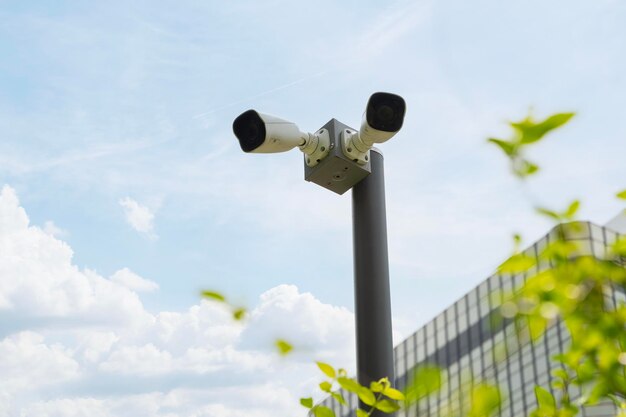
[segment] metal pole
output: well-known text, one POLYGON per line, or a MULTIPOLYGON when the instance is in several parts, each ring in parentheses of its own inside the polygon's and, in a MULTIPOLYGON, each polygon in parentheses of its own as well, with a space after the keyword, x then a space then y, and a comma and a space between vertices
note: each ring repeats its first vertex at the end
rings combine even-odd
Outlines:
MULTIPOLYGON (((370 382, 378 380, 383 377, 388 377, 391 383, 395 383, 392 333, 386 221, 383 156, 378 149, 372 148, 370 153, 371 173, 352 188, 352 200, 355 289, 355 306, 357 361, 357 379, 362 385, 369 386, 370 382)), ((376 410, 371 416, 390 416, 376 410)))

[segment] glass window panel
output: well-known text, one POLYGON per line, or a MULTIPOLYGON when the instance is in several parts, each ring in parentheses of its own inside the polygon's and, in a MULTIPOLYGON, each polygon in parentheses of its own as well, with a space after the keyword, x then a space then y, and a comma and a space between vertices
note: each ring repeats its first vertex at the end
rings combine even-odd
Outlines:
POLYGON ((434 322, 432 321, 426 325, 426 337, 430 337, 434 335, 434 322))
POLYGON ((455 305, 454 304, 448 308, 445 313, 447 323, 451 323, 455 322, 457 317, 455 305))
POLYGON ((439 315, 438 315, 435 320, 437 329, 438 328, 442 328, 445 324, 445 314, 443 313, 439 315))
POLYGON ((477 289, 473 290, 469 293, 467 295, 468 304, 471 308, 471 306, 476 306, 477 304, 477 289))
POLYGON ((467 295, 459 299, 459 300, 456 305, 457 307, 457 312, 460 314, 465 311, 466 312, 468 295, 467 295))
POLYGON ((460 335, 462 333, 467 329, 468 325, 467 322, 468 316, 464 313, 463 313, 459 315, 457 323, 458 327, 458 331, 460 335))
POLYGON ((401 343, 396 347, 396 357, 404 357, 405 355, 405 342, 401 343))
POLYGON ((593 250, 591 241, 587 240, 576 240, 577 253, 581 255, 591 255, 593 254, 593 250))
POLYGON ((417 346, 417 361, 420 362, 424 360, 425 358, 425 345, 423 344, 421 344, 417 346))
POLYGON ((437 343, 437 347, 440 348, 446 345, 446 338, 445 329, 439 329, 437 333, 437 338, 436 336, 437 343))
POLYGON ((608 229, 604 229, 604 232, 606 236, 606 241, 607 245, 611 245, 612 244, 617 240, 618 234, 608 229))
POLYGON ((483 298, 482 298, 479 304, 480 316, 483 317, 487 315, 491 310, 489 303, 489 301, 487 297, 483 298))
POLYGON ((527 365, 522 368, 522 377, 525 383, 526 384, 530 384, 534 382, 535 374, 534 375, 534 370, 532 364, 528 365, 527 365))
POLYGON ((486 297, 488 293, 488 281, 483 281, 478 287, 478 295, 479 299, 482 298, 486 297))
POLYGON ((469 319, 471 324, 476 323, 478 320, 478 309, 476 306, 472 306, 469 310, 469 319))
POLYGON ((518 288, 522 286, 524 282, 524 278, 522 274, 516 274, 513 278, 514 288, 518 288))
POLYGON ((433 337, 429 337, 426 342, 426 354, 429 355, 435 352, 435 342, 434 335, 433 337))
POLYGON ((447 337, 449 340, 453 340, 457 335, 456 328, 456 323, 449 323, 446 328, 447 332, 447 337))

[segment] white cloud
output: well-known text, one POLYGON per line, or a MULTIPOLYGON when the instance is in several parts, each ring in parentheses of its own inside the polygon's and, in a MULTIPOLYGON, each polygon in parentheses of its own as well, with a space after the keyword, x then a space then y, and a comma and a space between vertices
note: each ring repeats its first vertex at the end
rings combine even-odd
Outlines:
POLYGON ((124 374, 130 373, 142 375, 153 375, 171 371, 173 367, 172 356, 169 352, 159 349, 152 344, 147 344, 143 346, 126 346, 114 351, 105 362, 100 364, 100 369, 110 372, 114 372, 124 374))
POLYGON ((72 357, 71 351, 59 343, 47 344, 41 334, 29 331, 25 331, 10 336, 0 341, 0 373, 2 377, 0 384, 3 390, 10 392, 22 389, 30 389, 40 386, 57 384, 69 379, 76 378, 79 374, 79 365, 72 357))
POLYGON ((73 251, 66 243, 44 232, 39 228, 29 226, 29 219, 19 202, 13 189, 5 185, 0 193, 0 307, 19 317, 50 322, 55 319, 74 320, 84 323, 140 322, 150 319, 136 293, 122 286, 108 280, 89 270, 81 270, 72 263, 73 251))
POLYGON ((54 417, 58 416, 79 417, 109 417, 110 415, 104 406, 106 401, 89 398, 80 398, 78 399, 61 399, 44 402, 38 402, 23 408, 20 412, 22 417, 54 417))
POLYGON ((126 220, 133 229, 151 238, 156 238, 157 236, 154 231, 154 214, 148 207, 141 205, 136 201, 129 197, 125 197, 118 202, 124 210, 126 220))
POLYGON ((50 235, 51 235, 58 238, 66 237, 69 233, 65 230, 60 228, 52 221, 46 221, 44 224, 43 231, 50 235))
POLYGON ((242 333, 241 341, 242 346, 260 348, 270 346, 275 339, 282 338, 289 340, 304 351, 316 352, 330 362, 349 365, 354 351, 354 315, 345 308, 332 306, 321 302, 309 293, 300 294, 296 286, 290 285, 281 285, 261 294, 259 306, 251 312, 250 325, 242 333))
POLYGON ((281 285, 262 294, 257 305, 251 308, 249 321, 236 323, 223 305, 203 300, 184 311, 151 313, 146 310, 136 292, 155 288, 156 284, 124 268, 107 279, 90 270, 81 270, 72 263, 72 250, 68 245, 37 227, 32 226, 13 189, 5 186, 0 194, 0 298, 4 316, 0 336, 0 413, 6 415, 72 417, 88 416, 125 417, 168 417, 179 416, 202 417, 262 417, 305 414, 297 399, 305 395, 323 396, 315 388, 321 377, 313 362, 317 358, 349 369, 354 362, 353 316, 349 311, 322 303, 309 293, 301 293, 293 285, 281 285), (275 337, 288 338, 296 347, 296 352, 288 358, 278 357, 272 343, 275 337))
POLYGON ((160 287, 156 282, 141 277, 133 272, 127 268, 122 269, 117 271, 110 277, 110 280, 126 287, 133 291, 140 292, 148 292, 156 290, 160 287))

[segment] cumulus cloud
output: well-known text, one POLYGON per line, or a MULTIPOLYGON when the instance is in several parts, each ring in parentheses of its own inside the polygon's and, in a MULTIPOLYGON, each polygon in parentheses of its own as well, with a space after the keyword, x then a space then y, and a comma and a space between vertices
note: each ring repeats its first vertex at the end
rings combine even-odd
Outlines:
POLYGON ((133 229, 151 238, 156 238, 157 236, 154 231, 154 213, 147 207, 140 204, 129 197, 125 197, 118 202, 123 208, 126 220, 133 229))
POLYGON ((302 293, 293 285, 281 285, 265 292, 250 310, 250 318, 244 323, 235 322, 224 305, 204 300, 182 311, 147 312, 137 292, 157 289, 157 284, 123 267, 108 279, 91 270, 78 268, 72 261, 73 250, 64 242, 40 228, 32 226, 13 189, 5 186, 0 193, 0 323, 3 330, 0 337, 0 415, 38 416, 166 417, 175 416, 204 417, 262 417, 305 414, 298 401, 299 397, 313 394, 321 376, 313 363, 316 358, 349 368, 354 362, 353 315, 347 310, 322 303, 309 293, 302 293), (285 359, 276 354, 272 343, 275 337, 288 338, 296 347, 296 353, 285 359))
POLYGON ((79 376, 79 365, 72 357, 72 352, 60 343, 47 344, 44 337, 38 333, 27 331, 9 336, 0 342, 0 358, 6 358, 0 361, 0 372, 3 376, 0 386, 9 391, 26 388, 30 389, 38 386, 52 385, 79 376))
POLYGON ((66 237, 69 233, 65 230, 60 228, 52 221, 46 221, 44 224, 43 230, 48 234, 59 238, 66 237))
POLYGON ((158 284, 155 282, 141 277, 133 272, 127 268, 122 269, 117 271, 110 277, 111 281, 115 282, 132 290, 138 292, 148 292, 156 290, 159 288, 158 284))

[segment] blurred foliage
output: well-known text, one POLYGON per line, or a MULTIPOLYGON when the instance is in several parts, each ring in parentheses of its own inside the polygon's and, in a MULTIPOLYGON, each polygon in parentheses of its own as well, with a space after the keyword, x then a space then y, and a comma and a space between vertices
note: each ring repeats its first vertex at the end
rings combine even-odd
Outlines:
MULTIPOLYGON (((340 369, 336 370, 331 365, 321 362, 316 362, 318 367, 325 376, 327 378, 318 385, 320 389, 334 398, 342 405, 347 405, 340 389, 342 389, 357 396, 361 402, 366 406, 367 410, 361 408, 357 409, 357 417, 361 417, 370 416, 376 409, 385 413, 392 413, 401 409, 401 402, 405 402, 406 398, 404 393, 392 387, 388 378, 382 378, 377 381, 372 381, 369 386, 361 385, 356 379, 348 377, 345 369, 340 369), (337 390, 332 389, 337 386, 337 390)), ((335 413, 330 409, 323 405, 313 405, 311 398, 301 398, 300 403, 305 407, 310 409, 314 416, 318 417, 323 416, 330 416, 335 417, 335 413)))
POLYGON ((408 386, 405 391, 406 401, 407 405, 411 405, 420 401, 426 398, 431 394, 438 391, 441 387, 443 380, 443 373, 441 369, 433 365, 422 365, 417 368, 410 377, 408 386))
POLYGON ((535 121, 531 115, 518 122, 508 122, 513 130, 512 137, 508 140, 496 138, 489 138, 488 142, 493 143, 509 158, 512 172, 519 178, 523 179, 538 172, 540 167, 525 158, 524 153, 528 146, 534 144, 543 139, 545 135, 567 123, 574 115, 574 113, 557 113, 541 121, 535 121))
POLYGON ((281 356, 285 356, 289 354, 293 350, 293 346, 290 343, 283 339, 278 339, 275 341, 275 345, 278 351, 278 352, 281 356))
MULTIPOLYGON (((439 367, 432 365, 422 365, 416 368, 412 373, 406 388, 402 391, 392 387, 388 378, 382 378, 377 381, 372 381, 369 386, 362 385, 354 378, 347 377, 346 371, 342 369, 335 370, 332 366, 321 362, 317 362, 318 367, 326 377, 319 385, 320 389, 334 398, 342 405, 347 404, 340 390, 333 390, 335 385, 347 392, 356 395, 362 404, 356 411, 356 417, 369 417, 376 410, 389 414, 408 408, 438 393, 443 383, 443 372, 439 367)), ((471 395, 465 399, 464 409, 468 411, 467 417, 491 417, 497 412, 501 402, 500 390, 495 386, 487 383, 473 381, 471 395)), ((314 405, 311 397, 300 399, 300 404, 309 409, 314 416, 318 417, 323 416, 336 417, 335 412, 322 404, 314 405)), ((449 413, 450 417, 455 414, 449 413)))
POLYGON ((234 320, 239 321, 243 320, 247 313, 247 309, 243 307, 238 307, 234 306, 229 303, 224 295, 219 292, 211 290, 202 290, 200 293, 201 297, 202 297, 215 302, 221 303, 229 309, 234 320))
MULTIPOLYGON (((500 273, 525 273, 528 277, 523 285, 505 300, 500 309, 501 316, 516 321, 518 332, 516 337, 536 342, 559 320, 563 322, 571 338, 571 343, 563 352, 552 359, 562 366, 554 372, 551 390, 541 387, 534 389, 538 407, 532 412, 531 417, 566 417, 578 415, 581 406, 591 405, 611 399, 626 417, 626 305, 611 302, 613 291, 626 292, 626 270, 623 264, 626 254, 626 238, 622 237, 611 244, 607 254, 595 254, 581 247, 581 242, 592 237, 586 235, 586 224, 575 221, 581 203, 575 199, 562 212, 538 207, 536 212, 556 222, 556 237, 537 257, 524 253, 518 253, 519 237, 515 238, 517 251, 498 268, 500 273), (574 384, 583 394, 577 398, 570 398, 570 388, 574 384)), ((571 119, 574 113, 561 113, 549 117, 542 122, 536 123, 529 118, 519 123, 510 123, 516 131, 515 139, 504 144, 495 139, 487 139, 500 147, 511 160, 515 175, 522 178, 539 170, 538 166, 530 172, 515 169, 528 163, 515 160, 522 157, 520 149, 541 139, 545 133, 564 124, 571 119)), ((618 198, 626 199, 626 190, 616 194, 618 198)))
MULTIPOLYGON (((611 295, 615 291, 626 291, 626 270, 622 265, 622 257, 626 255, 626 237, 613 242, 604 256, 596 257, 581 248, 576 240, 584 231, 583 224, 574 222, 559 225, 556 230, 556 239, 539 254, 538 261, 551 266, 529 276, 524 284, 502 305, 501 312, 504 317, 513 318, 518 324, 520 338, 528 338, 533 342, 539 340, 557 320, 562 320, 571 338, 570 347, 552 359, 562 364, 562 369, 555 373, 552 388, 560 394, 558 402, 550 392, 542 388, 536 390, 538 407, 533 416, 573 416, 577 414, 580 406, 595 404, 603 400, 612 400, 620 407, 625 406, 626 390, 626 306, 613 303, 611 295), (583 394, 579 398, 571 399, 567 389, 572 385, 578 386, 583 394)), ((527 269, 538 267, 534 263, 523 265, 527 269)))

